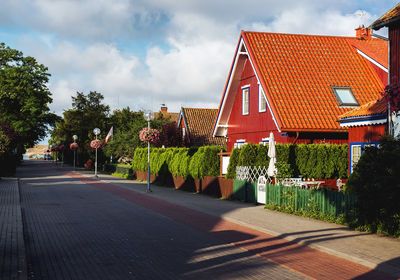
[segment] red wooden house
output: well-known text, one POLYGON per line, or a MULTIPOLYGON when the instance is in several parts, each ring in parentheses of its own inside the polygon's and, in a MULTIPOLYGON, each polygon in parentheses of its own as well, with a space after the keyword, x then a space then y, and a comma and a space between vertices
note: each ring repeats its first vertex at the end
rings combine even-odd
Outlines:
POLYGON ((258 143, 267 142, 270 132, 274 133, 276 141, 282 143, 317 143, 321 142, 338 143, 347 143, 348 129, 338 124, 338 116, 352 109, 379 98, 387 81, 387 41, 380 39, 372 38, 369 29, 361 27, 356 30, 356 37, 321 36, 251 32, 242 31, 222 97, 213 131, 213 137, 227 137, 227 148, 230 152, 233 147, 248 143, 258 143))

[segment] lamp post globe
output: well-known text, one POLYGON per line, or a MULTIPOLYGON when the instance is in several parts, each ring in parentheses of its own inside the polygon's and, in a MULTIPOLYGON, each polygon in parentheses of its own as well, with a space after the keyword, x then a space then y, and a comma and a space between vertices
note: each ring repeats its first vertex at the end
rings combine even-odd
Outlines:
MULTIPOLYGON (((95 175, 96 179, 98 177, 97 174, 97 149, 96 147, 95 158, 95 175)), ((96 141, 98 138, 98 136, 100 133, 101 132, 99 128, 94 128, 93 132, 96 136, 96 141)))
POLYGON ((73 135, 72 137, 74 142, 76 142, 78 138, 78 136, 77 135, 73 135))
POLYGON ((97 136, 100 134, 101 130, 98 128, 94 128, 93 132, 96 136, 96 138, 97 140, 97 136))
MULTIPOLYGON (((150 141, 146 141, 148 142, 148 159, 147 182, 147 192, 152 192, 151 188, 150 187, 150 141)), ((154 113, 150 110, 146 110, 148 111, 144 111, 144 118, 148 123, 148 129, 150 129, 150 121, 154 119, 154 113)))

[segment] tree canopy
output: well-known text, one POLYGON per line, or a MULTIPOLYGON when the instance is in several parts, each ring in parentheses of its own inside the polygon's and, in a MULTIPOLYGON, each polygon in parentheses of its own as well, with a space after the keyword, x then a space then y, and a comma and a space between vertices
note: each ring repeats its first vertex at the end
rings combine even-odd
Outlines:
POLYGON ((81 162, 86 161, 91 155, 90 141, 96 138, 92 130, 97 127, 101 130, 101 134, 98 136, 100 139, 104 138, 108 131, 107 131, 109 119, 109 106, 102 103, 104 98, 102 94, 95 91, 91 91, 86 95, 81 92, 77 92, 76 96, 72 96, 72 109, 64 111, 62 120, 58 121, 54 130, 52 131, 50 143, 53 144, 57 143, 69 145, 72 141, 72 136, 77 134, 78 138, 79 148, 78 152, 80 156, 81 162))
POLYGON ((51 93, 47 86, 49 78, 48 68, 43 65, 38 63, 35 58, 28 56, 25 57, 22 52, 11 48, 0 42, 0 119, 10 125, 18 133, 17 142, 22 147, 27 147, 32 146, 38 141, 44 138, 48 125, 54 125, 55 121, 60 118, 49 111, 48 104, 52 102, 51 93))

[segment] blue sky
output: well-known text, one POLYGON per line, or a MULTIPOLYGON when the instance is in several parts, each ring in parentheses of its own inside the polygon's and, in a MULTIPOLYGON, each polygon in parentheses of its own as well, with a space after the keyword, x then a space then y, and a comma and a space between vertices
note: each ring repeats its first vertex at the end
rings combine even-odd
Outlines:
POLYGON ((58 114, 71 107, 71 96, 78 91, 88 93, 91 89, 101 92, 112 109, 127 107, 136 110, 147 109, 158 110, 161 103, 165 103, 171 111, 179 112, 180 106, 217 108, 228 73, 240 30, 326 35, 355 36, 354 29, 361 24, 369 24, 395 5, 396 1, 383 0, 379 1, 317 0, 304 1, 292 0, 277 1, 263 0, 203 0, 199 1, 183 0, 3 0, 0 12, 0 40, 10 46, 36 58, 39 62, 47 66, 51 75, 49 86, 54 100, 49 108, 58 114))

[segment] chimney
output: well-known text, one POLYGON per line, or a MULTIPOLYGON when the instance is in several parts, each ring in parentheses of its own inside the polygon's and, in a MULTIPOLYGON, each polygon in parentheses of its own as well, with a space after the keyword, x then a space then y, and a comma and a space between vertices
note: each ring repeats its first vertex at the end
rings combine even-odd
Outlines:
POLYGON ((161 113, 167 113, 168 109, 166 105, 165 107, 165 104, 161 104, 161 113))
POLYGON ((364 25, 362 25, 355 29, 356 31, 356 38, 362 40, 367 39, 371 39, 372 37, 371 29, 364 27, 364 25))

